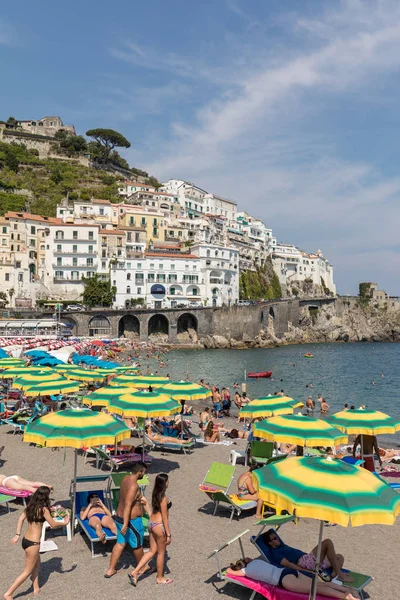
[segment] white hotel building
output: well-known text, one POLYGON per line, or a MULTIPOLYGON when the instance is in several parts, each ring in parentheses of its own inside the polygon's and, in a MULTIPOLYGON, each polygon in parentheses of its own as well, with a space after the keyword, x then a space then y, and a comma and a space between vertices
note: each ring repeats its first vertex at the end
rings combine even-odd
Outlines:
POLYGON ((115 307, 127 307, 132 300, 144 298, 146 307, 158 309, 180 307, 220 306, 237 303, 239 286, 238 263, 238 252, 232 248, 199 244, 192 246, 191 253, 183 253, 178 250, 146 252, 145 257, 135 260, 119 260, 111 268, 111 282, 117 289, 115 307))
POLYGON ((333 280, 333 268, 319 249, 316 254, 307 254, 293 245, 278 243, 272 255, 273 265, 276 272, 282 285, 286 285, 298 281, 312 280, 312 283, 317 286, 321 286, 323 279, 324 286, 330 290, 333 294, 336 294, 336 287, 333 280))

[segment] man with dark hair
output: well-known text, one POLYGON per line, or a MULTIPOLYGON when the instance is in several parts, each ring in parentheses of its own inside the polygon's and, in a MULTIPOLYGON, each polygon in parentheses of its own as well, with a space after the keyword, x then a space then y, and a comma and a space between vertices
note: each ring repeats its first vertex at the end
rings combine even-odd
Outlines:
POLYGON ((150 508, 147 501, 142 495, 138 484, 138 480, 142 479, 146 473, 147 467, 144 463, 140 462, 134 464, 131 470, 131 474, 124 477, 121 483, 119 503, 114 519, 117 527, 117 541, 112 551, 109 568, 104 578, 110 578, 117 573, 116 566, 127 543, 131 546, 136 561, 139 562, 143 555, 143 547, 144 529, 142 518, 145 510, 150 515, 150 508))

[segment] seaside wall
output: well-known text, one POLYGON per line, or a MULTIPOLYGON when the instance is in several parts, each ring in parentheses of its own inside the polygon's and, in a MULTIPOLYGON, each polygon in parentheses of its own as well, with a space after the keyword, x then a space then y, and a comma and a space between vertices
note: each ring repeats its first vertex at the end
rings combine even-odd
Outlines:
POLYGON ((300 311, 299 300, 272 301, 256 305, 213 308, 204 308, 180 310, 170 309, 161 311, 147 310, 120 310, 102 309, 80 312, 63 313, 61 320, 73 326, 72 334, 80 336, 109 337, 118 337, 122 335, 134 336, 145 342, 150 334, 158 335, 161 341, 173 343, 195 343, 205 341, 206 345, 213 345, 210 338, 216 338, 215 343, 217 347, 229 345, 230 340, 249 343, 256 339, 264 330, 271 328, 277 338, 281 337, 292 327, 298 327, 300 311))

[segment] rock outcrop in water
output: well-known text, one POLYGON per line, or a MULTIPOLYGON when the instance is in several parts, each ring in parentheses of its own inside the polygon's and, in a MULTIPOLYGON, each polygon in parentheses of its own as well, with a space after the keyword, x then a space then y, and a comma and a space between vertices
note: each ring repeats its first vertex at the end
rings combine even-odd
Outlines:
POLYGON ((338 298, 334 303, 324 305, 317 309, 305 307, 300 309, 300 318, 298 323, 289 323, 288 330, 282 337, 277 337, 274 326, 274 319, 269 317, 267 325, 253 340, 245 336, 240 340, 227 338, 220 335, 205 336, 199 339, 199 346, 206 348, 237 348, 270 347, 291 344, 327 342, 385 342, 389 341, 400 342, 400 307, 373 306, 371 305, 362 306, 357 299, 338 298))

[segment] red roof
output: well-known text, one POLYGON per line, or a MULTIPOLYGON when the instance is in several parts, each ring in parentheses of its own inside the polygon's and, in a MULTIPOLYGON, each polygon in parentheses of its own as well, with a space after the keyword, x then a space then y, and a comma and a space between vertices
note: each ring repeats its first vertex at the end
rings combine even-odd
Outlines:
POLYGON ((22 212, 9 211, 3 216, 7 219, 11 219, 31 220, 38 221, 51 224, 62 224, 62 220, 58 218, 41 216, 39 215, 22 212))

